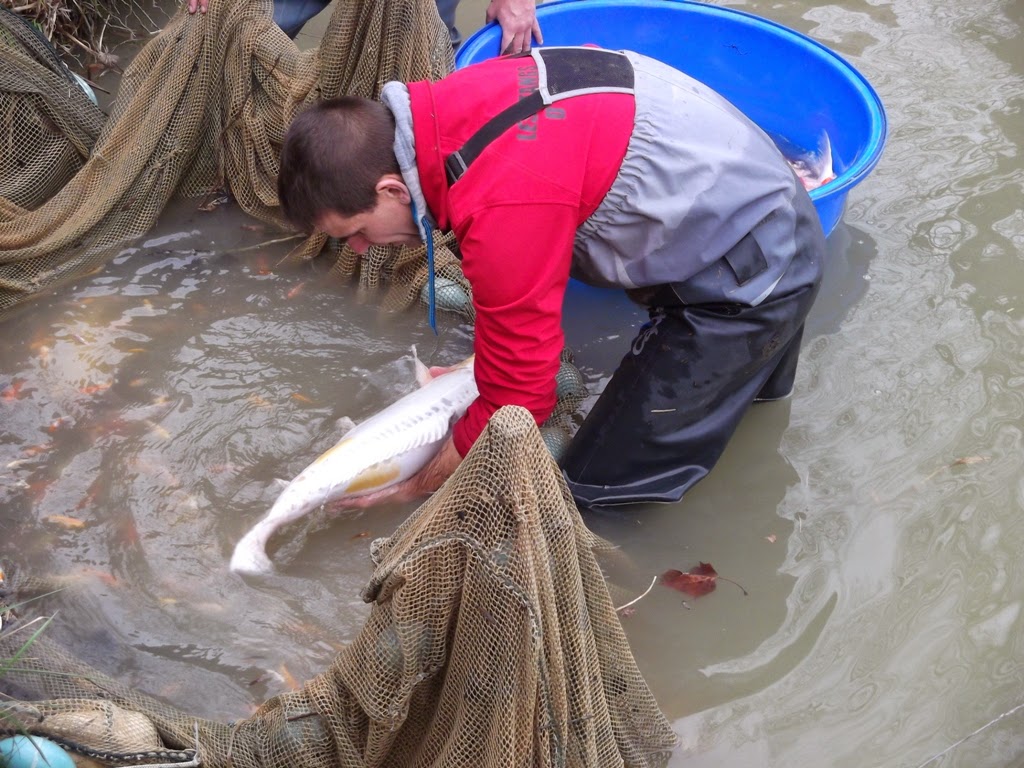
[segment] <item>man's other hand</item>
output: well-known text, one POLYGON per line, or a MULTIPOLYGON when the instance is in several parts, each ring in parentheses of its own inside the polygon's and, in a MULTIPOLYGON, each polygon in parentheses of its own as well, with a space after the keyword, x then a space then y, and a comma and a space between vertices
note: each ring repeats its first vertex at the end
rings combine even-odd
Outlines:
POLYGON ((536 0, 490 0, 485 19, 489 22, 497 20, 502 30, 502 37, 500 50, 502 54, 517 53, 530 50, 533 38, 540 44, 544 43, 536 12, 536 0))

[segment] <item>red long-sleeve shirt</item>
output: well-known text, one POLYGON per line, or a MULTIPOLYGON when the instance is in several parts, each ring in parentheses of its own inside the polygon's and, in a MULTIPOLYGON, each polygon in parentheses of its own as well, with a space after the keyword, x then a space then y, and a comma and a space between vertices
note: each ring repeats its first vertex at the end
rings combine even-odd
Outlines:
POLYGON ((487 120, 535 88, 538 74, 531 58, 500 58, 461 70, 441 81, 409 83, 417 166, 426 201, 440 228, 453 230, 461 248, 463 270, 472 287, 476 318, 474 349, 479 396, 454 429, 455 447, 464 456, 497 408, 513 403, 529 409, 540 424, 555 406, 555 378, 564 341, 561 325, 562 303, 569 275, 575 232, 601 202, 617 174, 633 129, 634 97, 627 94, 591 94, 561 101, 506 131, 486 148, 457 183, 448 188, 443 160, 467 141, 487 120))

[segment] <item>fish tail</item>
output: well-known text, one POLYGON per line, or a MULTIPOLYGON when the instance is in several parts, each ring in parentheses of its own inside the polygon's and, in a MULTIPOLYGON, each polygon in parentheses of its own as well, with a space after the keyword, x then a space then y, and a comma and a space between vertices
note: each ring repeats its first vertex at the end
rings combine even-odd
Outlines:
POLYGON ((231 558, 229 567, 232 572, 244 574, 256 575, 270 573, 275 569, 265 550, 266 540, 259 525, 248 532, 237 544, 231 558))

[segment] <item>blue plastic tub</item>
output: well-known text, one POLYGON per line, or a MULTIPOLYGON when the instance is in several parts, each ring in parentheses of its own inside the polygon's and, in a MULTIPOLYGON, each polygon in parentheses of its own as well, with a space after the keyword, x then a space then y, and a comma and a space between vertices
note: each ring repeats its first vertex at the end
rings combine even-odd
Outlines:
MULTIPOLYGON (((777 23, 737 10, 683 0, 556 0, 536 7, 546 45, 595 44, 606 48, 634 50, 674 66, 722 93, 772 136, 808 150, 816 149, 823 129, 830 137, 836 179, 810 193, 827 235, 831 233, 842 215, 848 191, 868 175, 880 158, 886 136, 886 118, 880 99, 865 78, 844 59, 818 42, 777 23)), ((457 68, 497 56, 501 30, 494 22, 473 34, 456 53, 457 68)))

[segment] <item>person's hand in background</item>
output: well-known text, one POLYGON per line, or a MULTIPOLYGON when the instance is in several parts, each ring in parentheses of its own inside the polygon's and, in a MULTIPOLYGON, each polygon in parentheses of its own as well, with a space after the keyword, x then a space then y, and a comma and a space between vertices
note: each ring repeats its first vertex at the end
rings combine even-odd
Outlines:
POLYGON ((491 0, 486 13, 486 20, 490 22, 496 20, 502 28, 502 37, 500 50, 502 54, 517 53, 530 50, 533 38, 539 44, 543 43, 542 34, 536 14, 536 0, 491 0))

